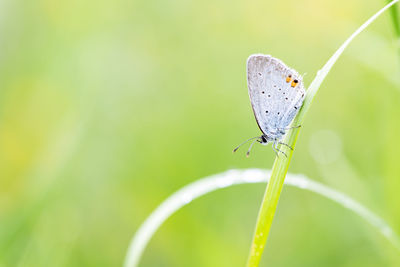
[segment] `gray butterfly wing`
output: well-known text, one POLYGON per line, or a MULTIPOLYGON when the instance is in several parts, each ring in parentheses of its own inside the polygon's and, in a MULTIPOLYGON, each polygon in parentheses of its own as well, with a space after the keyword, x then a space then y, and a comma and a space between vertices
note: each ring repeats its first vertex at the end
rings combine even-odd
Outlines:
POLYGON ((268 55, 252 55, 248 58, 247 65, 247 74, 249 93, 253 111, 259 127, 264 134, 273 139, 279 139, 284 135, 287 128, 299 110, 303 102, 305 94, 305 90, 303 85, 302 78, 296 71, 288 67, 280 60, 268 55))

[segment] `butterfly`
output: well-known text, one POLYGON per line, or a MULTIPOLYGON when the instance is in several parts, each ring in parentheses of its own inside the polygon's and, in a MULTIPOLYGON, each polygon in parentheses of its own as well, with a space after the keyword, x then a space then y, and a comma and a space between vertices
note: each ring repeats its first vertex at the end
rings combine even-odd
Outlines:
POLYGON ((303 84, 302 77, 295 70, 288 67, 280 60, 269 55, 256 54, 249 56, 247 63, 247 80, 249 96, 256 121, 263 135, 248 139, 233 150, 235 152, 242 145, 251 140, 255 139, 251 144, 246 154, 248 157, 252 147, 256 141, 264 145, 272 143, 272 147, 276 154, 282 153, 286 156, 284 152, 278 149, 278 145, 282 144, 292 149, 289 145, 281 142, 287 130, 300 127, 301 126, 289 127, 289 126, 299 111, 302 106, 306 92, 303 84))

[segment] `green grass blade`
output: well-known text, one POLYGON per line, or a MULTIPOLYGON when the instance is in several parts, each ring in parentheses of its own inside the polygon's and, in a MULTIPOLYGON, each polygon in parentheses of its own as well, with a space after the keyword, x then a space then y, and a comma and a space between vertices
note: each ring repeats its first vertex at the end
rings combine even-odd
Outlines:
MULTIPOLYGON (((398 13, 398 9, 394 8, 390 10, 390 12, 395 33, 398 39, 400 40, 400 23, 398 13)), ((388 3, 391 1, 387 1, 388 3)))
MULTIPOLYGON (((282 156, 276 158, 274 162, 270 180, 267 186, 258 216, 254 235, 247 264, 247 267, 258 267, 268 236, 273 219, 285 179, 293 153, 293 151, 283 146, 279 148, 287 154, 287 157, 282 156)), ((307 94, 302 108, 291 125, 302 125, 306 114, 319 88, 326 76, 345 49, 357 35, 361 33, 366 28, 385 11, 399 1, 397 0, 392 1, 370 18, 362 25, 345 41, 317 74, 307 91, 307 94)), ((297 140, 300 129, 296 128, 287 134, 283 142, 294 148, 297 140)))
MULTIPOLYGON (((398 52, 398 56, 399 62, 400 64, 400 22, 397 8, 392 8, 390 11, 392 22, 394 30, 396 37, 396 47, 398 52)), ((386 1, 389 2, 391 1, 386 1)))

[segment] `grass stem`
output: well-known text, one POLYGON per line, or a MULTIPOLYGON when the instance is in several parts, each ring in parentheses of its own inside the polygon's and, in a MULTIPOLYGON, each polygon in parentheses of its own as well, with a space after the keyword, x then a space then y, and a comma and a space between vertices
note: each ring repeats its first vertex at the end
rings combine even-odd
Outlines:
MULTIPOLYGON (((396 40, 395 42, 398 55, 399 65, 400 63, 400 22, 398 12, 398 8, 392 8, 390 11, 392 22, 394 30, 396 36, 396 40)), ((386 1, 389 2, 391 1, 386 1)))

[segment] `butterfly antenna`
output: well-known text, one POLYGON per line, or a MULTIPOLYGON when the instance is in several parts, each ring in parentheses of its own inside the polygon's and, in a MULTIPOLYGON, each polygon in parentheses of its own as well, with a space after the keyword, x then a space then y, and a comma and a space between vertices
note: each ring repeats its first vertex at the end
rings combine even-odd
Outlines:
POLYGON ((257 140, 254 140, 251 144, 246 154, 246 157, 249 157, 251 149, 252 149, 252 147, 257 140))
POLYGON ((258 136, 256 137, 250 138, 245 141, 238 146, 233 150, 233 153, 237 151, 240 147, 249 141, 255 139, 256 138, 260 138, 258 136))

